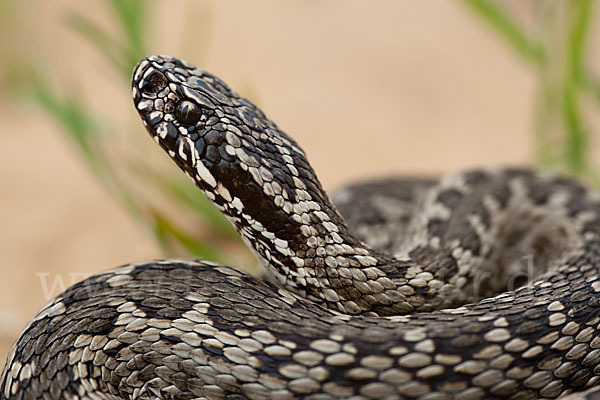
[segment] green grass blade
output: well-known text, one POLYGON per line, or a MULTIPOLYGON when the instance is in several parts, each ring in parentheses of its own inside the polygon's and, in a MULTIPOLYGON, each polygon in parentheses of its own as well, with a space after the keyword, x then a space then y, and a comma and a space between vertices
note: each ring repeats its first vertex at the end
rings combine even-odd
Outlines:
MULTIPOLYGON (((57 90, 42 71, 19 62, 11 71, 13 90, 22 95, 26 94, 49 116, 61 126, 60 131, 73 143, 85 162, 100 182, 126 209, 142 226, 154 232, 156 239, 167 254, 174 255, 183 250, 197 257, 223 262, 223 246, 233 245, 231 238, 238 238, 232 227, 208 200, 204 199, 191 184, 178 176, 171 177, 155 174, 147 178, 152 178, 162 193, 173 198, 188 216, 194 213, 208 223, 202 235, 188 234, 153 208, 144 196, 138 196, 136 184, 148 185, 143 179, 132 183, 130 171, 122 171, 128 167, 128 161, 110 155, 105 136, 106 119, 94 115, 80 96, 57 90)), ((91 19, 74 13, 66 14, 65 22, 75 32, 88 41, 109 60, 111 66, 120 71, 128 81, 133 67, 145 54, 144 28, 147 14, 145 2, 137 0, 111 0, 110 4, 115 16, 113 23, 118 24, 121 32, 114 36, 91 19)))
POLYGON ((526 59, 538 64, 543 63, 545 56, 542 45, 535 40, 527 36, 520 27, 512 21, 509 15, 491 1, 487 0, 464 0, 462 1, 472 9, 492 26, 514 49, 526 59))
POLYGON ((111 0, 112 8, 120 23, 121 28, 124 33, 125 42, 122 53, 122 59, 127 78, 129 78, 131 71, 138 61, 147 55, 145 39, 145 29, 147 13, 147 3, 142 0, 111 0))
POLYGON ((154 212, 150 214, 154 220, 154 231, 164 249, 169 253, 173 251, 170 242, 175 241, 185 248, 189 253, 196 257, 203 259, 207 259, 218 262, 224 262, 224 260, 220 257, 219 252, 215 250, 215 246, 211 244, 207 245, 201 243, 195 240, 189 235, 185 234, 182 230, 178 229, 172 222, 158 212, 154 212))
POLYGON ((574 172, 579 174, 583 172, 587 164, 586 152, 588 137, 579 104, 578 92, 579 85, 582 80, 585 58, 585 49, 588 35, 592 4, 591 0, 574 0, 568 3, 568 17, 571 21, 567 39, 566 69, 563 87, 563 112, 567 135, 566 139, 565 158, 568 168, 574 172))
POLYGON ((29 67, 29 74, 31 78, 31 86, 28 88, 35 102, 39 105, 65 128, 64 130, 75 143, 83 154, 85 159, 92 165, 94 169, 99 169, 99 164, 96 150, 93 143, 94 139, 98 134, 98 127, 93 117, 85 109, 79 99, 72 97, 65 100, 61 99, 50 87, 48 83, 43 77, 43 75, 29 67))
POLYGON ((179 179, 170 179, 163 177, 160 182, 160 184, 170 196, 193 212, 220 235, 231 239, 239 237, 229 222, 215 206, 199 192, 197 188, 189 182, 179 179))
POLYGON ((130 78, 131 72, 136 63, 146 55, 146 50, 144 30, 147 13, 146 2, 138 0, 111 0, 112 9, 119 23, 123 36, 120 43, 99 27, 96 23, 81 15, 74 13, 67 13, 66 20, 68 25, 96 46, 99 50, 120 73, 126 80, 130 78))
POLYGON ((213 203, 206 198, 192 182, 181 174, 166 174, 153 166, 141 161, 127 163, 128 168, 138 176, 140 181, 144 181, 155 186, 178 203, 192 212, 204 222, 218 235, 227 239, 237 239, 239 237, 231 225, 219 210, 215 207, 213 203))
MULTIPOLYGON (((509 15, 491 1, 487 0, 461 0, 473 10, 484 20, 492 26, 511 46, 518 53, 526 60, 538 66, 544 65, 547 57, 544 48, 540 42, 527 36, 511 19, 509 15)), ((593 72, 583 68, 577 80, 587 92, 600 104, 600 82, 593 72)), ((592 5, 588 4, 583 7, 591 10, 592 5)), ((574 4, 579 0, 573 0, 574 4)))
POLYGON ((600 104, 600 82, 588 71, 584 69, 581 74, 580 79, 581 77, 581 83, 584 89, 586 89, 589 94, 600 104))
POLYGON ((72 95, 65 98, 61 97, 50 86, 43 76, 32 67, 23 66, 22 69, 28 77, 29 86, 20 89, 29 94, 35 103, 62 127, 61 131, 77 148, 83 159, 100 181, 108 190, 113 195, 123 203, 132 216, 139 220, 143 221, 143 208, 140 203, 123 182, 118 178, 114 168, 107 160, 100 145, 101 137, 101 130, 96 118, 88 112, 83 101, 72 95))
POLYGON ((121 55, 123 51, 120 45, 115 42, 111 37, 93 22, 87 18, 72 12, 66 15, 65 20, 68 26, 69 26, 92 44, 108 59, 110 63, 120 71, 124 70, 128 66, 124 62, 121 55))
POLYGON ((146 4, 145 1, 135 0, 112 0, 111 2, 113 10, 118 17, 129 44, 135 47, 141 48, 145 48, 144 32, 144 28, 147 12, 146 4))

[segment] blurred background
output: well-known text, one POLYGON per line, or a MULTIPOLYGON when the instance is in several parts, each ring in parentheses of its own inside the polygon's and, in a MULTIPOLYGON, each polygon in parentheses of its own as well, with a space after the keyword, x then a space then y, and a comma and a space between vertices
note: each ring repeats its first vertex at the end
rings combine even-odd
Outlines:
POLYGON ((480 0, 382 1, 328 0, 183 1, 87 0, 0 0, 0 221, 0 359, 4 360, 13 342, 38 309, 67 286, 91 274, 129 262, 170 256, 206 258, 253 271, 256 262, 240 244, 229 226, 148 137, 131 104, 129 82, 132 66, 145 55, 159 53, 180 57, 223 78, 233 89, 260 105, 270 118, 301 143, 326 189, 331 190, 355 180, 388 175, 441 175, 470 167, 489 164, 536 165, 575 175, 597 186, 600 122, 600 27, 600 11, 591 0, 534 0, 486 1, 480 0))

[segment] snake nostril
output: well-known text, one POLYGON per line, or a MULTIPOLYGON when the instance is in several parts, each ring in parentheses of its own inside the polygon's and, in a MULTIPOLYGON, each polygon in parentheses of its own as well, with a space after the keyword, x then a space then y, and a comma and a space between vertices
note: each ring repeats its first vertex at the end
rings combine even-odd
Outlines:
POLYGON ((146 77, 145 81, 141 89, 143 93, 148 94, 156 94, 162 90, 167 84, 167 80, 165 76, 161 72, 155 71, 146 77))

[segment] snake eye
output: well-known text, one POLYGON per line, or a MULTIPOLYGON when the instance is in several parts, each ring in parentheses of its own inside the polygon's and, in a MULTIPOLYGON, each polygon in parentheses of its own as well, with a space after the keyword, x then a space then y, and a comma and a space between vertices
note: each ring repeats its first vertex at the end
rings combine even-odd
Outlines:
POLYGON ((189 101, 182 101, 177 108, 177 117, 182 123, 186 125, 190 125, 195 124, 199 120, 201 115, 201 111, 199 107, 195 104, 189 101))

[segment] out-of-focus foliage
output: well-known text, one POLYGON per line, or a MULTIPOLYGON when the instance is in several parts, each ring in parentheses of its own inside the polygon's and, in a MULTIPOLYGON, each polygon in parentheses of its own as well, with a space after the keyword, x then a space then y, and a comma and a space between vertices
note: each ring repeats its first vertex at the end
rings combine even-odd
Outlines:
POLYGON ((593 22, 594 4, 593 0, 556 0, 511 2, 486 0, 461 0, 485 21, 514 49, 516 54, 532 65, 539 82, 536 135, 536 151, 537 161, 543 166, 587 178, 598 184, 600 183, 588 153, 591 135, 582 104, 586 101, 594 102, 595 110, 600 106, 600 79, 586 66, 586 59, 590 54, 587 44, 588 35, 593 22), (511 5, 529 9, 537 26, 522 26, 516 17, 510 13, 511 5))
MULTIPOLYGON (((120 125, 108 116, 95 114, 78 93, 64 93, 51 85, 47 73, 23 62, 18 66, 17 89, 29 96, 59 124, 62 132, 70 138, 86 163, 105 187, 126 207, 130 214, 153 234, 167 256, 184 253, 190 256, 222 262, 231 262, 230 249, 243 247, 231 225, 185 176, 174 168, 159 170, 144 154, 133 149, 133 156, 121 157, 114 154, 116 150, 107 144, 117 135, 134 135, 146 140, 141 123, 136 123, 134 128, 120 125), (154 196, 165 199, 163 203, 151 201, 154 196)), ((131 93, 129 88, 131 73, 136 63, 149 53, 146 41, 149 9, 153 3, 142 0, 110 0, 106 2, 113 17, 111 23, 117 34, 111 34, 94 21, 92 17, 69 11, 65 16, 64 23, 76 34, 87 40, 117 73, 122 79, 123 93, 131 93)), ((203 47, 201 42, 195 41, 196 50, 200 52, 203 47)), ((70 85, 83 77, 73 76, 70 85)))

